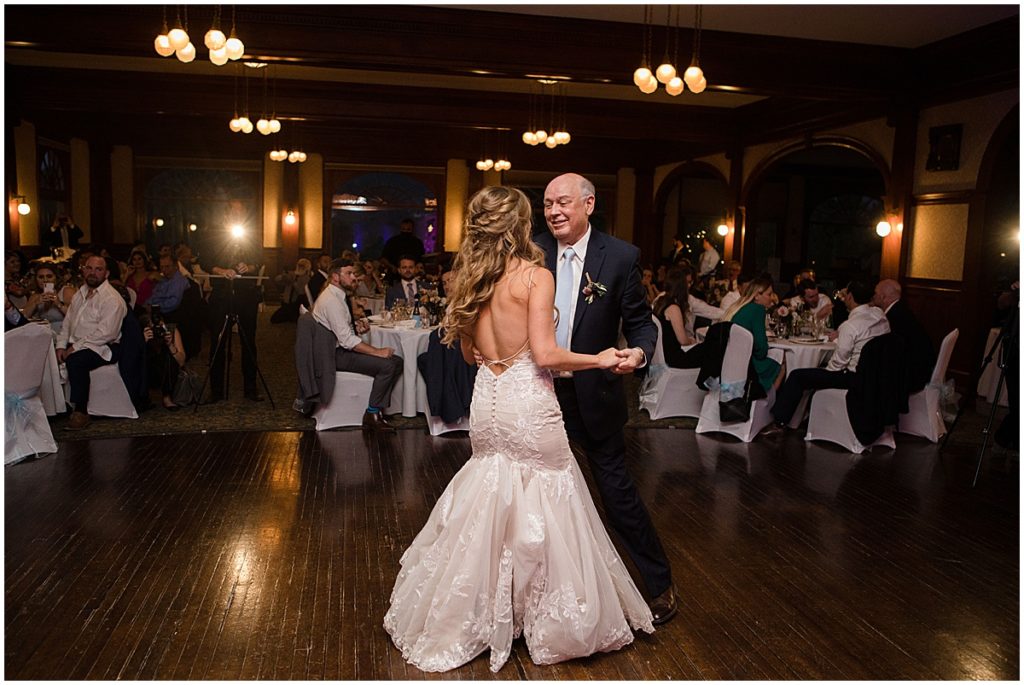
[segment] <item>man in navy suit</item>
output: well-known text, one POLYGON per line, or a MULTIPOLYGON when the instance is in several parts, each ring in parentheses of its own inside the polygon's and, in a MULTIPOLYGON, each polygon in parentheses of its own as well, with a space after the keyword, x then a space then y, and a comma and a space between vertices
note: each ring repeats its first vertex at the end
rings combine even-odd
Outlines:
POLYGON ((400 278, 387 289, 385 296, 385 307, 390 309, 396 300, 405 300, 412 305, 419 292, 425 286, 417 277, 417 262, 414 257, 407 255, 400 258, 398 264, 398 273, 400 278))
POLYGON ((534 237, 546 255, 546 266, 554 272, 556 280, 556 306, 559 318, 555 336, 559 345, 576 352, 593 354, 617 345, 620 327, 630 347, 619 352, 622 360, 614 373, 600 369, 555 374, 555 386, 569 438, 584 447, 609 521, 642 576, 656 625, 670 620, 678 610, 670 566, 652 522, 625 465, 625 441, 623 431, 628 416, 622 376, 646 365, 653 353, 657 335, 641 283, 638 248, 590 228, 589 217, 595 206, 594 184, 578 174, 565 174, 551 181, 544 194, 544 215, 550 232, 534 237))

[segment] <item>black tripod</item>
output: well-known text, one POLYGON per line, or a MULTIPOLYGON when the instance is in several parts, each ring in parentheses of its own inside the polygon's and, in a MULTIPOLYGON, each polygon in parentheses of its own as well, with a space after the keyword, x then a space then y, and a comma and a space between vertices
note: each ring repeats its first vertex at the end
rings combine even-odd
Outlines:
MULTIPOLYGON (((252 342, 248 338, 243 327, 239 323, 239 317, 235 299, 234 280, 239 279, 259 280, 260 276, 239 276, 231 277, 214 275, 209 278, 221 278, 226 281, 228 289, 228 307, 221 329, 217 337, 214 350, 210 360, 210 364, 200 392, 201 398, 207 387, 212 373, 222 349, 225 355, 224 368, 224 399, 229 397, 230 375, 232 356, 231 333, 233 328, 237 327, 238 335, 242 345, 251 357, 258 377, 266 393, 272 409, 276 409, 270 390, 256 360, 255 348, 252 342)), ((198 409, 198 402, 194 409, 194 414, 198 409)))

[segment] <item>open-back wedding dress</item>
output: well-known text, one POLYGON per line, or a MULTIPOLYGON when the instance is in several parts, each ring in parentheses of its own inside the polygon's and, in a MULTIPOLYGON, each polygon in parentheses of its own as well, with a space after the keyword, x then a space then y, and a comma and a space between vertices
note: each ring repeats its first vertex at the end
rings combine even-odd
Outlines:
POLYGON ((405 553, 383 624, 406 660, 425 671, 444 671, 459 667, 489 648, 491 671, 497 671, 508 660, 513 639, 522 633, 534 663, 549 664, 623 647, 634 640, 631 628, 653 633, 652 616, 612 544, 595 507, 567 439, 550 372, 536 366, 525 347, 506 360, 486 361, 476 377, 470 415, 470 431, 473 455, 445 489, 424 526, 405 553))

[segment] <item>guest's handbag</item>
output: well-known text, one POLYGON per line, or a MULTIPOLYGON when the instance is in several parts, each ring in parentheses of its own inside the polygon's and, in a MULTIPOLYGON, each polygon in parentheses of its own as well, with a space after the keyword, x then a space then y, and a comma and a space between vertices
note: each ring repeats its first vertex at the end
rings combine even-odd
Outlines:
POLYGON ((182 367, 179 371, 172 393, 172 401, 179 406, 188 406, 196 404, 200 401, 203 382, 199 375, 187 368, 182 367))
MULTIPOLYGON (((750 409, 753 401, 752 394, 752 386, 755 381, 747 379, 743 382, 742 394, 727 400, 719 402, 719 419, 721 423, 745 422, 749 420, 750 416, 750 409)), ((723 390, 722 396, 725 397, 729 395, 723 390)))

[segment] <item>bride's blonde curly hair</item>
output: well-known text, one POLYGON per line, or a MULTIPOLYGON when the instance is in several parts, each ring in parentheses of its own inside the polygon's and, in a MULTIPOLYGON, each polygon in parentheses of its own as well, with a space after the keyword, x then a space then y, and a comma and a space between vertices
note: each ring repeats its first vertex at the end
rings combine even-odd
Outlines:
POLYGON ((454 275, 448 294, 447 308, 442 324, 444 331, 442 343, 451 346, 463 335, 472 333, 483 306, 490 301, 497 283, 503 276, 512 260, 519 259, 527 263, 544 266, 544 253, 532 240, 532 208, 526 195, 515 187, 484 187, 469 200, 462 243, 453 264, 454 275))

